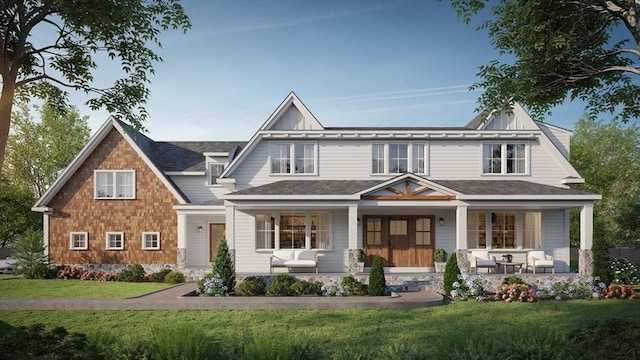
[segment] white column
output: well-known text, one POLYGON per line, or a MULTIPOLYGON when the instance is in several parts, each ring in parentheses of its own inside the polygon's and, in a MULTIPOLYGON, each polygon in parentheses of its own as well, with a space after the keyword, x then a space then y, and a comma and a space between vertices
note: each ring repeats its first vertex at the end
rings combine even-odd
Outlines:
POLYGON ((359 249, 357 236, 358 232, 358 205, 350 205, 348 212, 348 237, 349 249, 359 249))
POLYGON ((185 214, 180 214, 180 213, 176 216, 178 216, 177 233, 178 231, 178 239, 177 247, 180 249, 186 249, 187 245, 187 215, 185 214))
POLYGON ((43 215, 43 243, 45 248, 44 251, 44 255, 47 256, 49 255, 49 248, 50 242, 49 244, 50 239, 49 226, 50 215, 48 212, 44 212, 43 215))
POLYGON ((467 215, 468 207, 465 205, 461 205, 456 207, 456 250, 467 250, 467 215))
POLYGON ((235 206, 229 205, 225 205, 225 234, 228 245, 230 249, 235 249, 235 206))
POLYGON ((582 206, 580 214, 580 249, 587 250, 592 249, 593 237, 593 204, 582 206))

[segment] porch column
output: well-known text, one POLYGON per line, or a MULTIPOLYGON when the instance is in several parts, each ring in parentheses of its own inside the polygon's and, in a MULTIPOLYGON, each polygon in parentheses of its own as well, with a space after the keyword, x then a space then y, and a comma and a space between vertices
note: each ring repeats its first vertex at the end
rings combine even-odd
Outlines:
POLYGON ((348 261, 347 268, 348 273, 355 275, 358 271, 358 267, 357 263, 358 259, 358 241, 357 237, 358 229, 358 205, 350 205, 348 208, 348 250, 347 257, 348 261))
POLYGON ((457 260, 458 266, 463 273, 469 273, 470 269, 470 263, 468 259, 467 246, 467 218, 468 206, 464 205, 459 205, 456 209, 456 246, 457 260))
POLYGON ((580 217, 580 238, 579 261, 579 274, 585 276, 591 276, 593 272, 593 256, 592 252, 593 236, 593 204, 585 205, 581 208, 580 217))
POLYGON ((236 255, 235 240, 235 211, 236 207, 232 205, 226 204, 225 207, 225 236, 229 250, 230 256, 235 267, 236 265, 236 260, 235 253, 236 255))
POLYGON ((50 213, 48 212, 44 212, 43 215, 43 235, 44 251, 44 255, 48 257, 49 255, 49 248, 50 242, 49 244, 50 238, 49 227, 50 213))
POLYGON ((186 266, 187 262, 186 256, 187 240, 187 215, 185 214, 178 213, 177 218, 177 258, 176 260, 178 268, 182 268, 186 266))

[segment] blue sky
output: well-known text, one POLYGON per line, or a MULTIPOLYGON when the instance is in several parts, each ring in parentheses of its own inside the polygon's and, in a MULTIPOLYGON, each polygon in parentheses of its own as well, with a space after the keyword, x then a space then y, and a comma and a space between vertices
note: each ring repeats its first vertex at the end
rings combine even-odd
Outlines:
MULTIPOLYGON (((448 1, 415 0, 399 1, 338 1, 283 0, 225 1, 186 0, 182 2, 194 26, 185 34, 175 31, 162 34, 163 48, 158 51, 166 62, 156 65, 150 88, 151 97, 147 107, 150 117, 145 125, 154 140, 248 140, 290 91, 294 91, 324 126, 461 126, 474 117, 478 92, 469 92, 468 86, 477 81, 476 74, 479 66, 498 56, 485 33, 476 30, 477 23, 468 25, 458 20, 448 1)), ((546 121, 570 129, 583 113, 583 105, 567 103, 556 108, 546 121)), ((81 105, 87 98, 75 93, 70 100, 80 107, 81 113, 90 115, 90 126, 95 131, 108 117, 107 111, 92 111, 81 105)), ((118 74, 117 65, 104 63, 96 77, 98 81, 112 81, 118 74)))

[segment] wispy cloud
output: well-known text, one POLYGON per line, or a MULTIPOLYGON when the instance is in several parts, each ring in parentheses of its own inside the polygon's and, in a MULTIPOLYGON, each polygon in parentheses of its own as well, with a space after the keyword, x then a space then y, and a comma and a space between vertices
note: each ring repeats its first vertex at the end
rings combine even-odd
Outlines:
POLYGON ((394 111, 408 109, 428 107, 450 105, 463 104, 467 104, 476 102, 476 99, 469 99, 465 100, 461 100, 445 102, 435 102, 406 105, 395 106, 383 107, 368 109, 357 110, 338 112, 333 113, 332 115, 361 114, 366 113, 374 113, 381 112, 394 111))
POLYGON ((401 99, 414 98, 429 96, 435 96, 468 93, 472 93, 469 89, 470 84, 464 84, 445 87, 424 88, 420 89, 401 90, 388 92, 383 92, 364 94, 328 98, 312 99, 307 102, 312 103, 324 103, 328 102, 337 103, 350 103, 376 101, 388 101, 401 99))

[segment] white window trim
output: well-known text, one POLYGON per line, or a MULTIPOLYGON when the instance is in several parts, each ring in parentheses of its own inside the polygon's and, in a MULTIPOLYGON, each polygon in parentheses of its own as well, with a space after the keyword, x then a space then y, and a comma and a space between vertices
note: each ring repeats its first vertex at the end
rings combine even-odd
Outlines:
POLYGON ((124 250, 124 245, 125 241, 124 232, 107 232, 106 235, 105 240, 106 238, 105 248, 108 250, 124 250), (121 246, 119 247, 110 247, 109 244, 109 236, 112 235, 120 235, 122 240, 121 242, 121 246))
POLYGON ((497 176, 501 177, 516 176, 530 176, 530 166, 531 160, 530 151, 530 142, 526 141, 486 141, 482 143, 480 154, 481 159, 480 162, 480 172, 481 176, 497 176), (506 145, 525 145, 525 172, 521 173, 507 173, 507 168, 506 164, 507 160, 506 155, 506 145), (501 173, 484 173, 484 151, 485 145, 490 144, 501 144, 501 173))
POLYGON ((141 235, 142 241, 142 249, 145 250, 160 250, 161 248, 161 241, 160 232, 142 232, 142 237, 141 235), (147 247, 146 244, 146 236, 148 235, 156 235, 157 237, 157 246, 155 247, 147 247))
POLYGON ((269 172, 270 176, 318 176, 318 145, 316 141, 273 141, 269 142, 268 153, 268 162, 269 172), (314 173, 296 173, 295 170, 295 159, 296 161, 295 146, 297 144, 312 144, 314 147, 314 173), (289 145, 290 147, 289 156, 290 154, 290 166, 289 173, 276 173, 272 172, 272 164, 271 160, 272 148, 275 145, 289 145))
POLYGON ((254 218, 254 249, 258 252, 271 252, 274 250, 310 250, 320 252, 329 252, 333 251, 333 225, 334 227, 333 218, 333 212, 329 211, 299 211, 295 210, 289 210, 265 212, 259 211, 255 214, 270 214, 274 219, 274 240, 275 248, 265 249, 267 248, 257 248, 256 244, 257 234, 257 228, 255 228, 255 215, 254 218), (305 232, 305 247, 300 249, 288 249, 290 248, 282 249, 280 246, 280 217, 282 213, 304 213, 306 217, 305 232), (325 249, 316 248, 314 249, 310 248, 311 240, 311 214, 329 214, 329 246, 325 249))
MULTIPOLYGON (((212 178, 212 174, 211 167, 214 166, 222 166, 222 170, 224 171, 227 165, 226 163, 212 162, 208 162, 207 165, 205 174, 206 178, 206 186, 211 187, 219 187, 223 186, 221 185, 216 181, 215 183, 211 182, 212 178)), ((216 180, 220 178, 218 177, 217 176, 216 180)))
POLYGON ((94 170, 94 199, 105 200, 113 200, 132 199, 136 199, 136 171, 131 169, 126 170, 94 170), (132 197, 120 197, 116 196, 117 191, 117 182, 116 184, 117 173, 132 173, 133 175, 132 182, 133 180, 132 191, 132 197), (99 173, 112 173, 114 178, 113 180, 114 192, 113 190, 114 196, 112 197, 102 197, 98 196, 98 187, 97 174, 99 173))
POLYGON ((430 150, 428 141, 371 141, 369 148, 369 171, 372 176, 380 176, 399 175, 402 173, 392 173, 388 171, 390 158, 389 145, 392 144, 402 144, 407 145, 407 157, 408 161, 407 166, 407 172, 422 175, 429 175, 429 160, 430 150), (383 168, 385 172, 379 173, 374 173, 372 164, 373 158, 373 145, 383 145, 384 161, 383 168), (424 172, 418 172, 413 170, 413 151, 414 145, 424 145, 424 172))
POLYGON ((70 235, 70 249, 73 250, 87 250, 88 248, 88 232, 71 232, 70 235), (84 237, 84 246, 76 247, 74 247, 74 241, 73 236, 75 235, 83 235, 84 237))
POLYGON ((490 211, 484 211, 470 210, 470 212, 479 213, 484 213, 486 217, 486 247, 482 248, 469 248, 469 250, 490 250, 503 251, 517 251, 540 250, 544 248, 544 230, 543 211, 537 210, 506 210, 497 209, 490 211), (491 240, 493 230, 491 220, 492 213, 512 213, 516 214, 516 248, 499 248, 493 249, 491 240), (539 235, 540 239, 539 248, 524 248, 523 245, 524 240, 523 237, 524 232, 523 223, 524 213, 533 212, 540 213, 540 217, 539 221, 540 231, 539 235))

